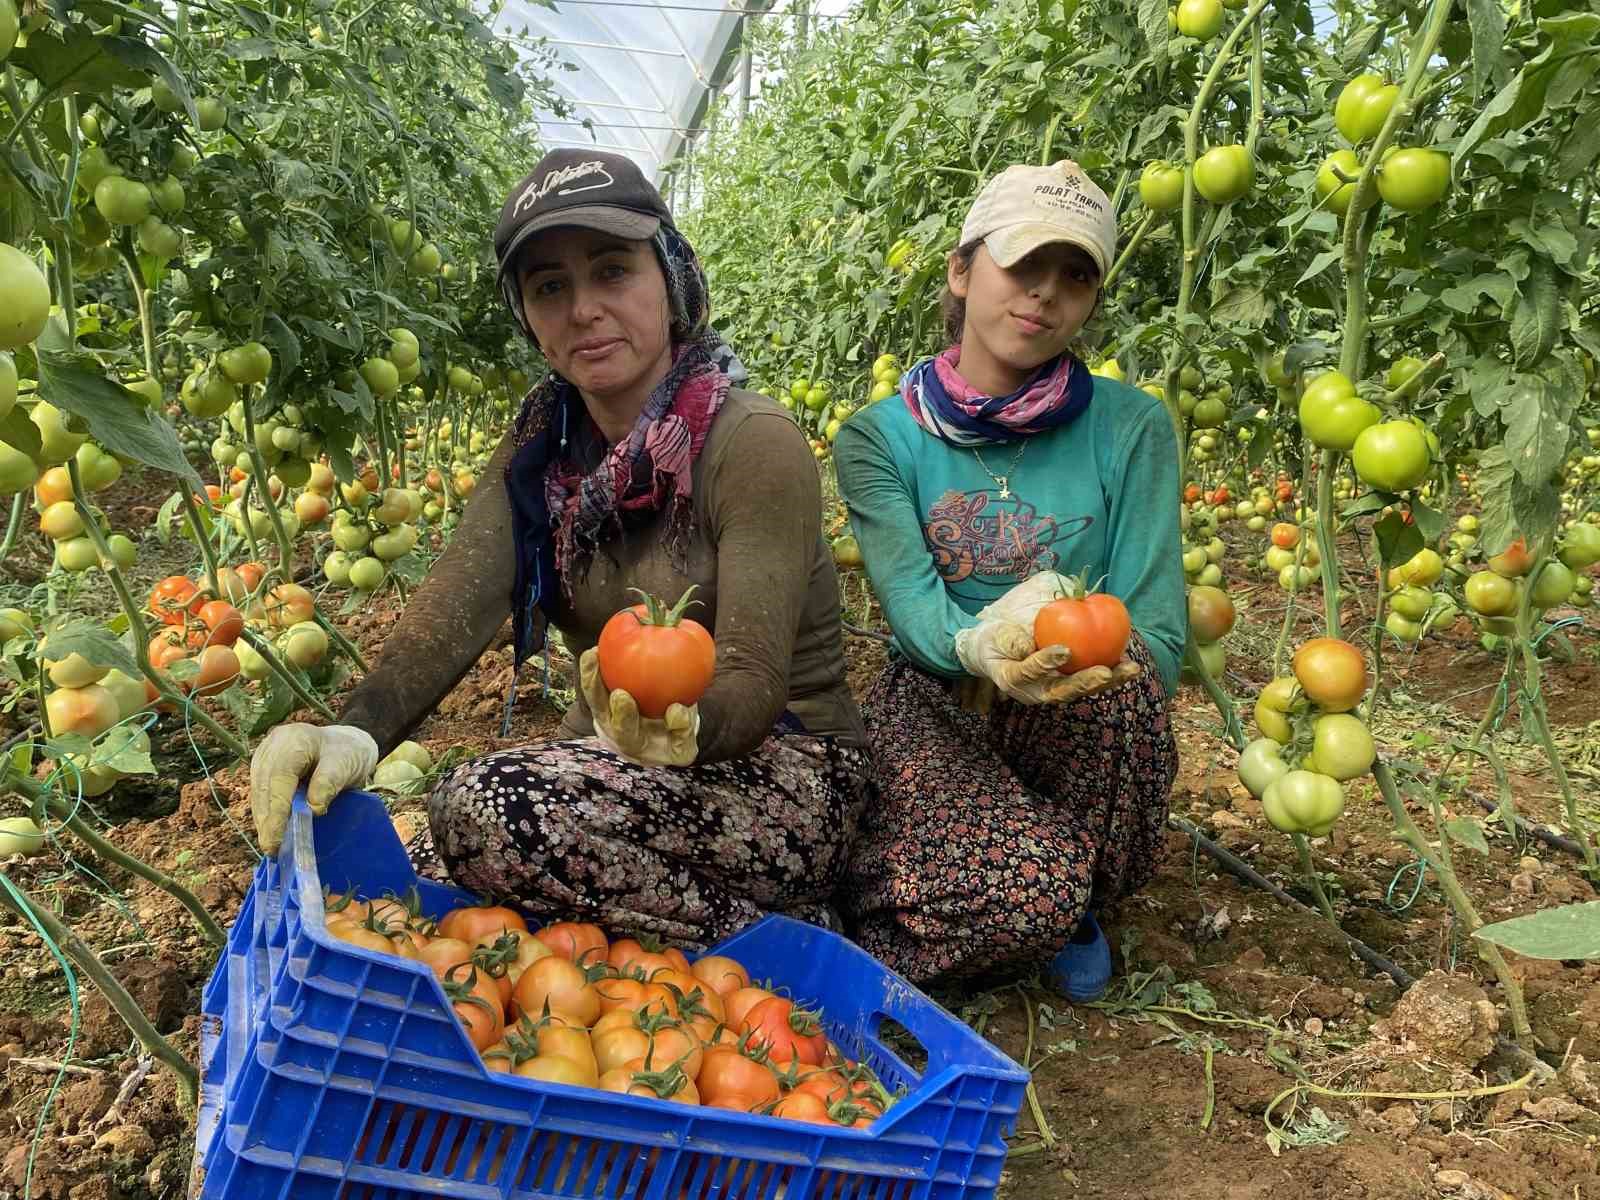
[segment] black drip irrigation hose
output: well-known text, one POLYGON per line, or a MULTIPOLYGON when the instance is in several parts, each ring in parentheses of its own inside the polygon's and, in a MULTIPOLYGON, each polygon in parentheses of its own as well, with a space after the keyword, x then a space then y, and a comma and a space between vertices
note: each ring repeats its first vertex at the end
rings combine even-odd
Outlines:
MULTIPOLYGON (((1545 844, 1580 858, 1584 857, 1581 845, 1574 840, 1548 830, 1529 821, 1522 816, 1513 814, 1513 819, 1518 831, 1526 834, 1545 844)), ((1468 793, 1481 809, 1488 813, 1499 814, 1499 805, 1485 797, 1468 793)))
MULTIPOLYGON (((1269 893, 1281 902, 1307 912, 1325 923, 1326 919, 1319 910, 1302 902, 1268 879, 1242 859, 1216 844, 1190 822, 1175 816, 1168 816, 1168 825, 1192 839, 1198 847, 1236 878, 1269 893)), ((1352 952, 1370 967, 1390 977, 1402 990, 1409 989, 1416 979, 1403 969, 1336 925, 1329 925, 1330 929, 1341 937, 1352 952)))

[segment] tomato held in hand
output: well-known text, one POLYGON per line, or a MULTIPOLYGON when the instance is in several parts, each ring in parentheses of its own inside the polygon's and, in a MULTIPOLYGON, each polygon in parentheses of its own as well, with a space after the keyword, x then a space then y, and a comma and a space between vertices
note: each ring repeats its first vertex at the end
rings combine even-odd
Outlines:
POLYGON ((1033 630, 1036 647, 1040 649, 1054 645, 1064 645, 1072 652, 1069 662, 1061 668, 1061 674, 1070 674, 1094 666, 1115 667, 1121 660, 1131 633, 1131 621, 1123 601, 1106 593, 1084 594, 1080 582, 1074 594, 1068 594, 1045 605, 1036 616, 1033 630))
POLYGON ((625 689, 634 699, 643 718, 661 719, 672 704, 695 705, 709 687, 715 667, 715 643, 705 627, 681 616, 695 588, 691 587, 669 611, 654 597, 638 592, 644 601, 614 614, 603 628, 597 643, 601 677, 607 689, 625 689))

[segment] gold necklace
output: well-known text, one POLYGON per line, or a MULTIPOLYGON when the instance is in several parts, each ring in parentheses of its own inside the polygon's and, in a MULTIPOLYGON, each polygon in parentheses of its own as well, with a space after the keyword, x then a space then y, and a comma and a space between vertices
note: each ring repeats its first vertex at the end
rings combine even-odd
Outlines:
POLYGON ((1028 444, 1028 438, 1021 438, 1019 442, 1019 448, 1004 475, 996 475, 987 467, 977 446, 973 446, 974 454, 980 466, 997 486, 999 490, 998 495, 1000 499, 1009 499, 1012 493, 1009 487, 1009 476, 1014 473, 1028 444))

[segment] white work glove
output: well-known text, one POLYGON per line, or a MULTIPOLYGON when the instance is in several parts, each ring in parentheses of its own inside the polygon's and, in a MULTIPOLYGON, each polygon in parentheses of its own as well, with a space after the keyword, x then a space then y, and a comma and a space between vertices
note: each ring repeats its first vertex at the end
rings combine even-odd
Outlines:
POLYGON ((322 815, 338 792, 365 783, 378 763, 378 745, 368 733, 351 725, 320 727, 304 723, 288 723, 273 728, 253 753, 251 764, 251 804, 261 852, 276 855, 287 829, 294 792, 302 780, 308 777, 307 802, 313 814, 322 815))
POLYGON ((1062 645, 1035 650, 1033 624, 1040 610, 1061 595, 1069 580, 1057 573, 1048 571, 1033 575, 978 612, 979 625, 958 632, 954 649, 965 670, 979 682, 961 685, 963 707, 980 712, 988 712, 993 694, 983 683, 1021 704, 1069 703, 1138 677, 1140 666, 1126 657, 1115 668, 1090 667, 1064 676, 1061 671, 1070 664, 1070 651, 1062 645))
POLYGON ((607 689, 598 665, 598 650, 591 648, 582 654, 579 665, 580 683, 599 739, 608 749, 635 763, 656 766, 689 766, 699 754, 697 738, 700 720, 697 706, 670 705, 661 719, 643 718, 632 695, 624 689, 607 689))

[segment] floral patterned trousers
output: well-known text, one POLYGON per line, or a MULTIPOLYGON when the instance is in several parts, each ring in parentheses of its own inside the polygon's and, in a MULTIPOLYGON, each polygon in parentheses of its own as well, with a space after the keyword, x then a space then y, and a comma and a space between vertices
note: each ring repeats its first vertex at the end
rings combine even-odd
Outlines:
POLYGON ((439 781, 428 802, 428 826, 406 848, 420 874, 516 905, 537 920, 574 919, 596 922, 613 932, 650 933, 687 948, 701 949, 773 911, 837 928, 830 901, 844 873, 847 852, 872 786, 866 752, 803 733, 774 733, 750 756, 713 764, 676 768, 643 766, 624 760, 593 739, 556 741, 492 753, 463 764, 439 781))
POLYGON ((1178 760, 1166 696, 1149 651, 1135 633, 1127 653, 1144 668, 1140 678, 1069 705, 1024 706, 999 698, 986 716, 962 710, 954 685, 896 659, 879 675, 863 707, 882 796, 866 813, 851 858, 843 895, 846 921, 859 944, 910 979, 950 981, 982 973, 1029 970, 1048 960, 1068 940, 1087 909, 1136 890, 1154 874, 1178 760))

